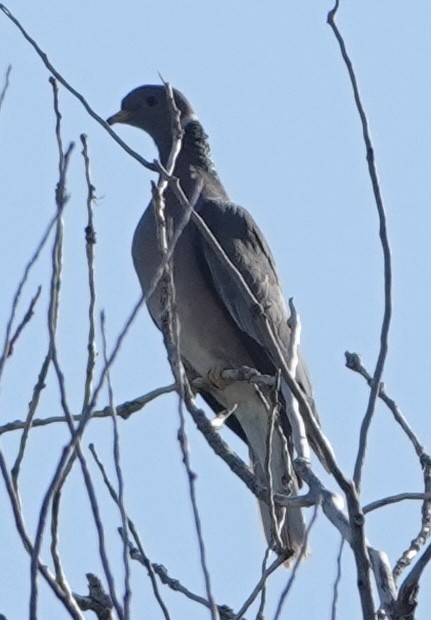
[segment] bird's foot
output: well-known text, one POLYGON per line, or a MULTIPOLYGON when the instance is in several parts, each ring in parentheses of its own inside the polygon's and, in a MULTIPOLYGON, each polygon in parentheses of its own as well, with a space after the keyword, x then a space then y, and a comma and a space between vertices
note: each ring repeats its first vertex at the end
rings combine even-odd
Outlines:
POLYGON ((225 367, 221 365, 216 365, 209 370, 206 376, 207 381, 209 386, 214 389, 220 390, 224 390, 228 385, 232 383, 232 379, 225 376, 225 367))

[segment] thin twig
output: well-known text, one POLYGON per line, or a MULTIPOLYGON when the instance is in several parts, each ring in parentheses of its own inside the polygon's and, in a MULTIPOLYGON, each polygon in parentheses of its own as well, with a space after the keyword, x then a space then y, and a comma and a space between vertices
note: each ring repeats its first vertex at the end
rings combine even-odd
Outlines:
MULTIPOLYGON (((57 215, 55 221, 56 227, 52 255, 52 268, 48 314, 48 328, 50 335, 48 350, 42 365, 29 407, 23 433, 20 438, 20 443, 18 453, 12 469, 12 478, 14 486, 18 490, 18 478, 33 418, 38 405, 41 393, 45 386, 45 380, 52 360, 53 346, 53 335, 56 329, 58 310, 58 304, 60 285, 62 233, 62 214, 69 198, 66 193, 66 178, 71 155, 74 147, 72 142, 64 153, 63 151, 61 132, 61 116, 58 105, 58 92, 56 84, 51 81, 53 92, 53 100, 55 119, 55 132, 59 154, 59 178, 55 192, 55 200, 57 215)), ((33 578, 36 579, 36 567, 33 563, 33 578)), ((31 599, 33 605, 36 599, 31 599)))
MULTIPOLYGON (((426 498, 431 494, 431 458, 428 454, 416 435, 399 407, 394 400, 387 395, 384 384, 381 383, 378 395, 391 411, 395 420, 400 426, 410 441, 419 459, 422 470, 423 468, 424 492, 423 502, 421 512, 421 528, 406 550, 402 554, 395 564, 393 571, 394 578, 398 579, 402 571, 409 566, 429 537, 431 533, 431 500, 426 498)), ((345 352, 346 366, 359 374, 371 385, 372 378, 362 363, 360 357, 355 353, 345 352)))
POLYGON ((375 501, 363 506, 363 510, 364 514, 368 513, 372 511, 380 508, 386 506, 403 501, 410 500, 414 500, 431 501, 431 493, 416 492, 406 492, 395 495, 386 497, 375 501))
POLYGON ((36 536, 36 541, 40 540, 51 496, 53 499, 63 485, 71 465, 77 457, 80 464, 98 537, 99 555, 108 586, 110 595, 117 613, 119 620, 123 620, 124 616, 122 608, 117 598, 113 574, 110 568, 106 546, 104 529, 95 491, 87 464, 81 449, 80 442, 85 426, 79 427, 77 431, 73 427, 71 416, 66 400, 64 380, 58 361, 54 348, 53 361, 59 384, 61 405, 65 413, 72 436, 70 441, 63 450, 54 474, 43 501, 36 536))
POLYGON ((37 261, 48 239, 53 228, 56 224, 59 217, 61 217, 61 213, 57 212, 49 222, 33 254, 24 269, 24 271, 13 298, 9 318, 7 322, 3 346, 3 350, 0 356, 0 381, 1 379, 10 344, 13 323, 21 296, 22 292, 27 281, 31 270, 37 261))
POLYGON ((90 169, 90 161, 88 151, 87 136, 81 133, 80 138, 83 147, 82 152, 84 160, 86 184, 87 184, 87 224, 85 230, 86 249, 89 295, 89 305, 88 309, 89 327, 87 343, 87 360, 83 404, 83 410, 84 412, 90 401, 92 384, 93 383, 96 353, 95 334, 95 305, 96 301, 95 280, 95 254, 96 234, 94 228, 93 205, 95 198, 95 188, 91 180, 90 169))
POLYGON ((60 505, 63 485, 72 468, 75 459, 69 459, 69 460, 64 470, 62 478, 52 498, 50 531, 51 535, 50 551, 54 567, 55 576, 57 581, 63 590, 71 593, 70 587, 65 576, 62 566, 60 554, 58 549, 59 541, 59 520, 60 505))
POLYGON ((359 446, 355 465, 353 478, 359 492, 360 491, 362 470, 364 462, 367 443, 368 434, 374 411, 388 349, 388 340, 392 309, 392 299, 391 295, 392 283, 392 272, 391 253, 388 236, 386 216, 374 156, 374 151, 368 125, 368 121, 361 98, 356 75, 343 38, 335 22, 335 18, 339 5, 339 0, 336 0, 335 6, 328 14, 328 23, 332 30, 339 45, 342 58, 347 69, 354 96, 355 103, 360 119, 365 147, 369 174, 379 219, 379 235, 382 249, 384 266, 384 311, 380 337, 380 348, 375 369, 366 412, 361 426, 359 446))
MULTIPOLYGON (((294 464, 300 478, 306 482, 310 489, 309 494, 314 501, 314 505, 321 505, 325 515, 348 542, 354 553, 356 562, 361 560, 362 551, 357 552, 359 543, 355 526, 362 526, 361 520, 358 524, 352 523, 351 513, 348 520, 342 510, 342 504, 340 505, 340 498, 327 490, 317 476, 313 473, 307 460, 297 458, 294 464)), ((388 558, 384 552, 374 549, 365 538, 364 541, 366 547, 364 555, 370 561, 382 607, 389 610, 396 600, 396 589, 388 558)), ((362 588, 363 584, 358 580, 358 587, 362 588)), ((368 620, 369 616, 363 615, 364 620, 368 620)), ((359 513, 363 521, 363 512, 359 513)), ((359 568, 358 574, 361 575, 359 568)))
MULTIPOLYGON (((113 348, 108 358, 107 364, 104 365, 89 404, 81 419, 80 426, 85 424, 87 419, 95 405, 97 398, 105 379, 106 373, 113 363, 118 353, 126 335, 131 325, 134 321, 139 311, 145 302, 150 299, 164 274, 167 265, 172 258, 177 243, 184 229, 188 223, 194 212, 193 209, 199 195, 199 189, 202 183, 200 179, 196 187, 190 202, 184 197, 186 204, 184 214, 176 229, 166 254, 162 259, 150 285, 147 291, 146 295, 141 295, 130 313, 118 335, 113 348)), ((179 184, 175 180, 175 188, 179 184)), ((166 178, 170 178, 166 173, 166 178)))
MULTIPOLYGON (((347 69, 353 92, 355 104, 359 114, 366 151, 366 158, 379 220, 379 234, 383 253, 384 271, 384 311, 380 336, 380 348, 373 377, 373 382, 370 392, 367 408, 361 427, 358 451, 354 469, 353 478, 358 495, 360 491, 362 471, 366 450, 368 434, 374 411, 388 349, 388 340, 392 309, 391 289, 392 285, 392 275, 391 254, 388 237, 385 209, 382 198, 374 157, 374 152, 368 126, 368 122, 361 99, 355 72, 346 48, 344 40, 336 24, 335 19, 339 6, 339 0, 336 0, 334 7, 328 14, 327 21, 332 30, 339 45, 341 55, 347 69)), ((353 512, 349 501, 349 514, 353 529, 357 538, 355 557, 358 573, 358 580, 362 611, 365 618, 371 618, 374 613, 374 608, 370 577, 370 564, 366 552, 362 520, 357 505, 353 512)))
MULTIPOLYGON (((63 223, 60 216, 57 220, 54 242, 52 250, 52 267, 48 315, 49 346, 43 367, 47 369, 54 356, 60 294, 62 267, 63 237, 63 223)), ((62 213, 68 200, 66 189, 66 179, 69 161, 74 145, 70 144, 66 152, 64 152, 61 131, 61 114, 59 109, 58 86, 54 79, 49 79, 53 92, 53 103, 55 118, 55 133, 58 150, 58 181, 55 192, 55 201, 58 214, 62 213)), ((37 607, 38 587, 37 583, 39 554, 41 547, 45 519, 39 519, 32 556, 31 566, 30 599, 30 620, 37 620, 37 607)), ((59 496, 54 511, 55 518, 51 526, 52 538, 51 551, 60 585, 65 588, 66 581, 63 574, 56 544, 57 538, 56 526, 59 507, 59 496)), ((14 466, 14 476, 16 485, 21 462, 29 432, 32 418, 28 417, 28 423, 21 437, 20 450, 14 466)))
MULTIPOLYGON (((163 584, 168 586, 172 591, 179 592, 191 600, 209 609, 210 605, 207 599, 196 594, 187 588, 178 580, 169 576, 167 569, 163 565, 152 563, 152 567, 155 573, 163 584)), ((134 559, 140 559, 134 549, 133 554, 134 559)))
MULTIPOLYGON (((210 604, 208 600, 196 594, 187 588, 178 580, 170 576, 165 566, 159 564, 153 563, 152 568, 159 578, 161 582, 175 592, 179 592, 191 600, 209 609, 210 609, 210 604)), ((235 620, 236 616, 232 609, 225 605, 217 605, 217 610, 221 620, 235 620)), ((132 547, 130 551, 132 557, 138 561, 143 563, 138 550, 132 547)))
POLYGON ((2 89, 0 93, 0 110, 1 110, 7 91, 10 85, 10 75, 12 70, 12 66, 13 65, 9 64, 5 72, 4 79, 4 83, 2 89))
MULTIPOLYGON (((145 552, 139 536, 133 521, 127 516, 127 523, 128 529, 134 540, 140 555, 140 562, 147 568, 155 597, 159 605, 166 620, 170 620, 170 616, 168 611, 160 594, 152 565, 145 552)), ((118 507, 119 505, 119 497, 108 477, 105 469, 97 454, 94 444, 90 444, 89 449, 101 473, 104 482, 112 498, 118 507)), ((127 541, 127 537, 125 537, 122 529, 120 527, 119 531, 123 541, 127 541)), ((128 541, 128 549, 132 558, 135 559, 131 551, 131 545, 128 541)))
POLYGON ((103 118, 98 115, 93 109, 82 94, 80 93, 72 86, 66 80, 54 67, 49 60, 47 54, 43 51, 18 20, 4 4, 0 4, 0 10, 11 20, 34 49, 42 61, 45 66, 52 74, 56 79, 67 90, 81 103, 89 115, 104 128, 117 143, 132 157, 147 169, 154 171, 156 170, 155 164, 149 162, 142 157, 122 140, 110 127, 103 118))
MULTIPOLYGON (((201 564, 212 620, 217 620, 218 616, 217 610, 211 589, 211 581, 207 563, 202 527, 197 501, 195 481, 197 475, 192 471, 183 405, 185 386, 187 380, 181 357, 180 342, 180 328, 176 305, 175 288, 173 269, 173 261, 167 261, 165 271, 161 279, 162 287, 162 295, 161 304, 164 310, 161 320, 163 334, 170 364, 179 389, 178 409, 180 424, 178 438, 182 454, 182 458, 187 476, 191 504, 198 544, 201 564)), ((153 206, 156 217, 158 241, 162 257, 167 257, 169 247, 168 232, 166 224, 164 194, 169 182, 161 176, 158 185, 153 187, 153 206)), ((184 130, 181 128, 180 112, 175 103, 172 89, 169 84, 164 83, 170 108, 172 124, 172 145, 166 168, 167 174, 171 176, 175 168, 176 161, 181 149, 184 130)))
MULTIPOLYGON (((395 420, 400 426, 411 442, 419 458, 422 459, 426 454, 423 444, 419 440, 399 407, 394 400, 387 395, 384 384, 380 382, 380 387, 378 393, 378 397, 385 403, 392 413, 395 420)), ((358 354, 345 351, 346 367, 361 375, 366 380, 367 384, 371 387, 373 379, 365 367, 364 367, 358 354)))
POLYGON ((333 593, 331 607, 331 620, 336 620, 337 614, 337 607, 338 601, 339 587, 341 582, 342 572, 342 567, 341 563, 344 546, 345 540, 344 538, 341 538, 339 549, 336 562, 337 570, 334 582, 333 589, 333 593))
MULTIPOLYGON (((266 600, 266 579, 262 585, 260 599, 259 607, 258 611, 256 615, 256 620, 266 620, 264 615, 266 600)), ((271 548, 268 546, 265 551, 264 557, 262 563, 262 567, 261 572, 263 577, 265 574, 267 569, 267 565, 271 552, 271 548)))
POLYGON ((234 620, 241 620, 244 614, 251 605, 262 590, 268 579, 271 574, 281 566, 286 559, 286 554, 280 554, 273 562, 262 574, 258 582, 251 593, 235 616, 234 620))
POLYGON ((14 347, 24 327, 28 324, 32 317, 34 313, 34 308, 40 296, 41 291, 42 287, 39 285, 35 294, 30 301, 29 306, 23 318, 17 327, 13 335, 10 340, 8 349, 7 353, 7 357, 10 357, 13 353, 14 347))
MULTIPOLYGON (((16 528, 25 549, 31 557, 33 553, 33 546, 25 527, 20 502, 11 479, 9 475, 7 466, 3 454, 0 449, 0 470, 4 480, 6 489, 15 520, 16 528)), ((76 603, 72 597, 60 587, 55 578, 44 563, 40 560, 38 555, 38 568, 43 577, 54 593, 75 620, 84 620, 76 603)))
MULTIPOLYGON (((149 403, 155 399, 162 395, 171 393, 177 390, 176 384, 170 384, 170 385, 155 389, 144 395, 130 401, 126 401, 117 407, 117 416, 126 420, 133 414, 139 411, 149 403)), ((67 423, 67 418, 64 416, 53 416, 46 418, 34 418, 30 427, 35 428, 42 427, 57 423, 67 423)), ((26 421, 21 420, 17 420, 0 426, 0 436, 4 433, 11 432, 24 429, 26 425, 26 421)), ((96 410, 91 413, 91 419, 107 418, 112 416, 111 407, 107 406, 100 410, 96 410)), ((80 422, 84 419, 82 414, 75 414, 70 417, 74 421, 80 422)))
MULTIPOLYGON (((62 488, 76 456, 79 460, 98 536, 100 557, 109 589, 110 595, 116 610, 119 620, 123 618, 122 610, 115 593, 114 581, 106 552, 103 526, 94 489, 85 459, 82 454, 79 442, 87 421, 82 422, 75 431, 67 402, 64 376, 59 363, 56 345, 56 330, 58 298, 61 279, 62 239, 61 221, 59 220, 53 251, 53 272, 50 297, 51 301, 48 323, 52 361, 57 376, 61 406, 65 415, 71 434, 70 442, 63 450, 51 481, 42 502, 36 532, 34 546, 32 550, 31 575, 30 617, 36 619, 37 581, 38 560, 48 511, 51 500, 55 503, 59 498, 62 488)), ((60 128, 61 116, 58 106, 58 93, 56 81, 50 78, 54 94, 54 105, 56 116, 56 132, 59 151, 59 180, 56 190, 56 200, 59 212, 67 199, 65 187, 65 171, 67 167, 69 149, 63 154, 60 128)), ((57 513, 59 508, 54 508, 57 513)))
MULTIPOLYGON (((131 596, 130 579, 130 571, 128 547, 127 545, 128 533, 127 516, 124 504, 124 482, 120 460, 120 451, 118 425, 116 410, 114 402, 113 392, 109 370, 106 374, 110 407, 112 412, 113 432, 113 455, 118 487, 118 505, 120 512, 122 527, 124 533, 123 542, 124 585, 123 607, 124 611, 124 619, 129 620, 130 616, 130 600, 131 596)), ((107 353, 105 323, 105 316, 102 311, 101 318, 101 327, 103 347, 103 353, 105 365, 107 361, 107 353)))
POLYGON ((296 574, 299 567, 300 562, 306 552, 307 544, 310 532, 317 518, 318 510, 317 504, 314 509, 312 517, 308 526, 306 530, 305 535, 304 542, 301 548, 300 552, 293 565, 290 576, 278 602, 276 611, 274 616, 274 620, 278 620, 282 611, 283 606, 292 587, 295 580, 296 574))

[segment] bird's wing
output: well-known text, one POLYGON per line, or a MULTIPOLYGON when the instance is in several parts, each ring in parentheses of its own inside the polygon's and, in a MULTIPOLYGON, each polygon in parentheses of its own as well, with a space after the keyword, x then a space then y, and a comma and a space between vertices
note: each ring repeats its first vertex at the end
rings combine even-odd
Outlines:
MULTIPOLYGON (((201 200, 196 209, 218 241, 231 262, 240 272, 251 291, 263 308, 281 341, 287 344, 289 333, 287 322, 288 315, 276 272, 273 258, 261 232, 248 212, 233 203, 210 200, 201 200)), ((224 260, 218 256, 207 240, 199 236, 201 246, 215 289, 238 327, 262 346, 266 346, 266 338, 254 316, 255 309, 240 290, 224 260)))
MULTIPOLYGON (((196 209, 220 244, 227 256, 243 277, 250 290, 263 309, 282 348, 286 351, 291 334, 288 324, 288 313, 276 271, 272 254, 262 234, 250 214, 244 209, 233 203, 209 200, 200 200, 196 209)), ((270 346, 266 332, 256 319, 256 310, 238 286, 226 262, 216 253, 209 242, 200 235, 198 239, 213 285, 231 317, 242 331, 258 345, 267 358, 271 357, 269 352, 270 346)), ((306 367, 300 357, 297 373, 297 378, 306 395, 312 399, 311 385, 306 367)), ((267 359, 262 372, 269 372, 268 363, 273 360, 267 359)))
MULTIPOLYGON (((229 259, 242 275, 250 290, 263 309, 280 344, 283 352, 287 350, 291 333, 288 323, 288 313, 276 271, 274 259, 268 246, 260 230, 249 213, 234 203, 201 199, 197 205, 196 209, 220 244, 229 259)), ((200 234, 197 241, 204 259, 207 276, 229 314, 243 333, 243 341, 260 372, 274 374, 276 368, 271 355, 272 345, 265 331, 256 319, 256 310, 236 282, 226 261, 217 255, 210 243, 200 234)), ((318 416, 314 402, 308 370, 299 351, 299 359, 296 374, 296 378, 317 420, 318 416)), ((282 422, 287 438, 291 434, 287 419, 283 416, 282 422)), ((310 442, 320 459, 320 449, 310 434, 310 442)))

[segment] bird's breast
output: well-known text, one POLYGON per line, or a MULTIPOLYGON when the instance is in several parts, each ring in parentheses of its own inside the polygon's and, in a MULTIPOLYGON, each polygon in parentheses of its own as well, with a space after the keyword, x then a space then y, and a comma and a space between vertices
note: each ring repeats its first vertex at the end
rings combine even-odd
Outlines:
MULTIPOLYGON (((193 236, 195 232, 191 225, 187 225, 177 242, 173 256, 173 268, 175 295, 175 306, 178 316, 180 331, 180 346, 182 355, 200 376, 204 377, 216 367, 234 368, 244 365, 253 366, 241 339, 241 331, 230 317, 226 309, 221 303, 214 288, 205 273, 201 262, 206 259, 197 251, 193 236)), ((132 250, 134 264, 144 294, 154 291, 147 301, 147 305, 152 318, 161 330, 161 319, 166 310, 163 291, 163 287, 160 282, 154 287, 162 259, 154 217, 151 209, 147 209, 140 221, 134 235, 132 250)))

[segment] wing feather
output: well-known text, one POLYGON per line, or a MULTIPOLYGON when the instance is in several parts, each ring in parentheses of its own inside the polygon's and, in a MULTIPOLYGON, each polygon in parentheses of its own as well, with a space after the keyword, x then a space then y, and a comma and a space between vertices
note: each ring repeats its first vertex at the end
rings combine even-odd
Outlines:
MULTIPOLYGON (((288 312, 277 274, 274 259, 262 233, 250 214, 235 203, 201 199, 195 207, 224 250, 230 260, 240 272, 251 291, 263 308, 283 349, 287 350, 291 333, 288 323, 288 312)), ((255 319, 254 308, 243 295, 225 262, 216 254, 207 240, 198 234, 197 239, 197 251, 201 253, 200 259, 206 264, 202 266, 207 272, 207 276, 227 311, 244 335, 244 341, 256 364, 257 370, 266 373, 275 373, 275 366, 271 357, 267 337, 255 319)), ((296 378, 318 420, 308 371, 299 351, 299 359, 296 378)))

